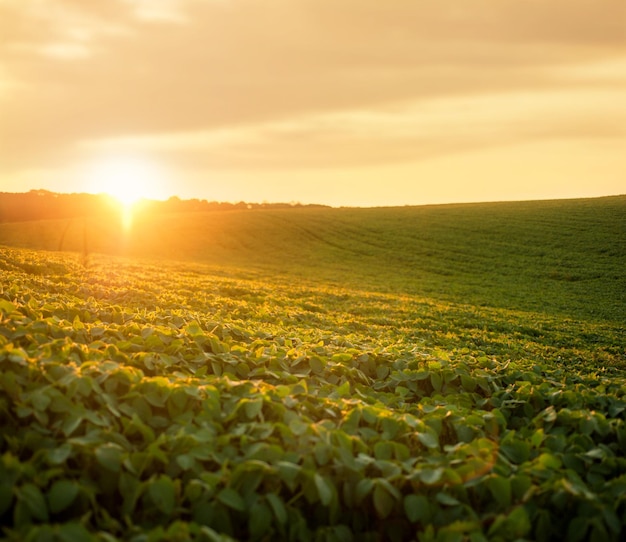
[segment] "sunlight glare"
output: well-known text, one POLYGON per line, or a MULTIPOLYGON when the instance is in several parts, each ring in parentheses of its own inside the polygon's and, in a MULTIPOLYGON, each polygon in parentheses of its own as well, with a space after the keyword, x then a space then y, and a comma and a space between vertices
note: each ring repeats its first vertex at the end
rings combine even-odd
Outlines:
POLYGON ((91 182, 91 186, 94 191, 106 193, 114 197, 126 206, 132 205, 142 198, 158 198, 162 179, 162 175, 155 164, 137 158, 117 157, 103 161, 94 167, 91 182))
POLYGON ((97 193, 105 193, 117 200, 121 205, 122 221, 123 228, 127 231, 131 228, 135 206, 141 199, 162 199, 164 175, 156 163, 140 157, 116 156, 104 159, 93 165, 89 177, 89 186, 91 191, 97 193))

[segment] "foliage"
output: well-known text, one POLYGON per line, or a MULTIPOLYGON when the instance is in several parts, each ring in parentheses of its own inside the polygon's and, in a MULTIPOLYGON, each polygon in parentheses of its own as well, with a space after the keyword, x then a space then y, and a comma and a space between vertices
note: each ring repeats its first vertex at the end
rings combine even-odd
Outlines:
POLYGON ((610 322, 566 319, 544 314, 437 301, 407 293, 386 293, 329 286, 324 280, 294 283, 281 277, 187 263, 154 262, 93 256, 86 268, 72 255, 2 249, 0 253, 0 520, 6 540, 126 540, 139 542, 157 540, 380 540, 459 541, 536 539, 619 540, 626 536, 626 378, 624 329, 610 322))

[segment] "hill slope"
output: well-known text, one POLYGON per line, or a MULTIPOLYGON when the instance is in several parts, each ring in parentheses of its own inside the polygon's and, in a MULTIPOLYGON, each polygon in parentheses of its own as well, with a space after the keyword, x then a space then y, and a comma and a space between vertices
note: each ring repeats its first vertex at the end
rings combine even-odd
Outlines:
POLYGON ((438 299, 554 313, 568 316, 626 322, 626 196, 594 199, 365 209, 286 209, 135 216, 132 228, 124 232, 117 216, 109 220, 44 221, 0 224, 0 244, 51 250, 59 250, 196 261, 288 276, 303 281, 321 280, 338 285, 351 285, 378 291, 416 293, 438 299))

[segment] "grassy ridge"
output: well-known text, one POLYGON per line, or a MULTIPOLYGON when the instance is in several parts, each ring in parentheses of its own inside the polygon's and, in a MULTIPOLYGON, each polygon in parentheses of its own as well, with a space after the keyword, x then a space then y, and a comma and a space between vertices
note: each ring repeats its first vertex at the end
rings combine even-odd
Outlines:
POLYGON ((0 244, 55 250, 60 246, 67 250, 198 261, 296 277, 304 281, 321 280, 339 285, 355 285, 378 291, 415 293, 449 301, 465 300, 468 304, 521 309, 585 318, 626 322, 626 196, 597 199, 370 209, 306 209, 241 211, 159 216, 137 216, 132 231, 124 232, 117 221, 38 222, 0 225, 0 244))

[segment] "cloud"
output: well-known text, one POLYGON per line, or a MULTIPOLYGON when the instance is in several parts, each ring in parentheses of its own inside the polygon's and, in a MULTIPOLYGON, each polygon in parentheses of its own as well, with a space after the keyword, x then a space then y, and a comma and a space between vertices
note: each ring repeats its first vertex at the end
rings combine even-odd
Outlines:
POLYGON ((623 117, 618 90, 623 87, 626 3, 621 0, 551 0, 481 0, 422 2, 399 0, 389 3, 378 0, 240 0, 236 2, 208 0, 58 0, 44 1, 0 0, 0 116, 0 169, 15 171, 22 167, 54 167, 81 156, 86 143, 137 145, 210 167, 319 167, 390 161, 554 134, 578 134, 585 130, 618 137, 623 117), (526 99, 531 105, 526 117, 523 112, 526 99), (601 93, 615 91, 605 102, 601 93))
POLYGON ((411 161, 481 148, 517 144, 531 141, 596 137, 603 139, 618 139, 626 137, 626 97, 620 89, 537 90, 450 97, 396 103, 377 110, 356 109, 339 112, 296 116, 288 120, 266 122, 212 130, 202 130, 154 135, 149 134, 89 141, 84 145, 93 150, 113 152, 131 151, 151 153, 169 157, 184 164, 211 169, 279 169, 351 167, 411 161))

